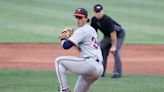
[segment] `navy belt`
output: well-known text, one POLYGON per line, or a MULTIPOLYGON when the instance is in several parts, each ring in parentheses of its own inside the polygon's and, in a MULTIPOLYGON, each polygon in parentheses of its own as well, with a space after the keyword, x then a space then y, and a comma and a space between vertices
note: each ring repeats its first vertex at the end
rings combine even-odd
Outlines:
POLYGON ((99 59, 96 59, 96 62, 99 62, 99 59))
MULTIPOLYGON (((83 59, 88 59, 92 57, 86 57, 83 59)), ((98 59, 96 59, 96 62, 100 62, 100 60, 98 59)))

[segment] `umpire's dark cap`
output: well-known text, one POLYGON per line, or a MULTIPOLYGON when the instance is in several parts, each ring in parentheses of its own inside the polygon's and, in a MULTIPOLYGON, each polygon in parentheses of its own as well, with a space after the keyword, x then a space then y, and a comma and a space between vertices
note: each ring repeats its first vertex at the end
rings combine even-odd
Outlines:
POLYGON ((88 15, 88 13, 86 9, 84 8, 77 8, 75 11, 74 16, 87 17, 88 15))
POLYGON ((95 6, 93 7, 95 12, 99 12, 103 9, 102 5, 99 4, 95 4, 97 5, 93 5, 95 6))

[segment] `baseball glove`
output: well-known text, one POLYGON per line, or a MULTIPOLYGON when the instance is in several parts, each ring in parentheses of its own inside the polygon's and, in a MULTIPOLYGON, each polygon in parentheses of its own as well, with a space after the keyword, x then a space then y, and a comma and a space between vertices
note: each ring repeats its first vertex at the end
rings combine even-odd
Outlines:
POLYGON ((70 36, 71 38, 71 34, 72 35, 74 30, 72 28, 68 27, 66 28, 61 32, 60 37, 61 40, 67 40, 70 36))

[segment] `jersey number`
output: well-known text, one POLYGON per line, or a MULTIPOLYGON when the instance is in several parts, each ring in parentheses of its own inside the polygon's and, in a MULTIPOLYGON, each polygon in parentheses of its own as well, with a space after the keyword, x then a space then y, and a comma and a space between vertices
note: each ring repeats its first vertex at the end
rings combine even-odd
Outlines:
POLYGON ((98 49, 98 43, 94 37, 92 37, 93 46, 97 49, 98 49))

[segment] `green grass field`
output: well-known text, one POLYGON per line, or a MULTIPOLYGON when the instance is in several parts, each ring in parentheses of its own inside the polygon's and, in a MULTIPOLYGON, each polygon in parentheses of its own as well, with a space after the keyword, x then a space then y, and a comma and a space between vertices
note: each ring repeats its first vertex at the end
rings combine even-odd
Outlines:
POLYGON ((58 36, 59 34, 64 27, 71 27, 76 28, 74 21, 73 14, 75 9, 79 7, 85 7, 89 13, 89 17, 93 16, 92 6, 98 3, 103 4, 105 13, 112 17, 121 24, 125 28, 127 36, 125 43, 132 44, 164 44, 164 12, 164 0, 0 0, 0 43, 59 43, 58 36))
MULTIPOLYGON (((59 43, 58 37, 60 33, 64 27, 71 27, 76 28, 74 21, 73 14, 75 9, 79 7, 85 7, 89 13, 89 17, 93 17, 93 12, 92 8, 94 4, 101 3, 104 7, 104 11, 113 18, 121 24, 125 28, 126 32, 126 38, 125 43, 130 44, 164 44, 164 0, 0 0, 0 43, 59 43)), ((57 92, 58 84, 55 72, 50 71, 32 70, 28 70, 0 69, 0 92, 57 92)), ((164 75, 137 75, 125 74, 122 78, 118 79, 110 79, 109 75, 108 73, 107 77, 99 79, 92 87, 89 92, 163 92, 164 88, 164 75)), ((69 80, 70 88, 73 89, 75 81, 77 77, 70 73, 69 80)))
MULTIPOLYGON (((0 69, 0 91, 3 92, 59 92, 57 91, 58 87, 58 83, 55 72, 51 71, 24 70, 16 70, 0 69)), ((164 88, 164 83, 163 78, 164 80, 164 75, 133 75, 127 74, 129 75, 125 75, 121 78, 119 79, 111 79, 109 76, 111 75, 107 75, 107 77, 102 78, 96 81, 92 86, 89 92, 163 92, 164 88)), ((73 76, 75 75, 69 73, 69 79, 68 83, 69 83, 71 89, 73 89, 77 76, 73 76)))

